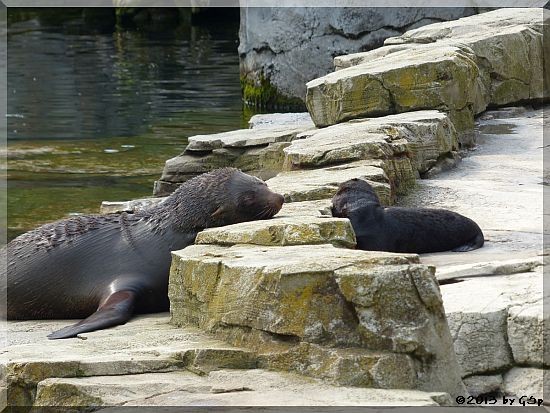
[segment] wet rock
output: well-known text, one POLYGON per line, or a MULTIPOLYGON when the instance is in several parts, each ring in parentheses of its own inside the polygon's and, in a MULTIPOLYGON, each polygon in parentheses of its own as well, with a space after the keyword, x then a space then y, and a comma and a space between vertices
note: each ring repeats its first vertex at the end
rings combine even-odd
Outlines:
POLYGON ((355 235, 348 219, 325 217, 321 218, 305 216, 285 217, 276 218, 265 221, 255 221, 237 224, 216 228, 206 229, 198 234, 195 243, 200 244, 211 244, 228 245, 243 244, 266 245, 299 245, 330 244, 341 247, 354 248, 356 244, 355 235))
POLYGON ((399 37, 387 39, 383 48, 370 52, 338 58, 337 66, 342 69, 307 83, 306 104, 316 126, 326 126, 354 118, 437 107, 448 112, 457 130, 461 132, 473 127, 473 116, 483 111, 490 104, 502 105, 527 99, 540 99, 547 94, 543 86, 543 51, 542 42, 543 20, 542 9, 502 9, 449 22, 438 23, 412 30, 399 37))
POLYGON ((418 257, 413 254, 396 254, 353 250, 324 245, 267 247, 239 244, 228 248, 215 245, 195 245, 174 253, 169 286, 173 323, 180 325, 193 324, 226 339, 264 354, 263 361, 273 367, 293 370, 338 383, 381 387, 399 385, 411 388, 439 390, 461 395, 463 391, 439 292, 432 268, 417 264, 418 257), (355 347, 355 352, 340 352, 332 347, 355 347), (281 352, 293 355, 286 358, 281 352))

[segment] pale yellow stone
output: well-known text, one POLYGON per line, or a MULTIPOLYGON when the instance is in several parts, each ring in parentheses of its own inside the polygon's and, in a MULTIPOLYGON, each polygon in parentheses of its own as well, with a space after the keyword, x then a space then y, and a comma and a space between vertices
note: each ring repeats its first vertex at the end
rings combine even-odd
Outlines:
POLYGON ((298 217, 282 217, 266 220, 246 222, 222 227, 206 229, 198 234, 195 243, 200 244, 212 244, 229 245, 240 244, 275 245, 330 244, 350 248, 356 247, 355 235, 348 219, 340 218, 304 216, 298 217))

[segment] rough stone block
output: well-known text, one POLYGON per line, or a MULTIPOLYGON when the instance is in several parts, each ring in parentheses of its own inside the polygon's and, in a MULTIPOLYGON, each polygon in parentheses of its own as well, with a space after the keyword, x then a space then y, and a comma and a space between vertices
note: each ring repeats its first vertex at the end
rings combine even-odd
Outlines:
POLYGON ((457 113, 468 106, 472 106, 486 94, 477 81, 478 69, 473 60, 458 47, 449 46, 434 48, 420 47, 390 54, 385 58, 340 70, 307 83, 306 104, 316 126, 323 127, 351 119, 371 117, 430 108, 440 108, 450 112, 454 122, 457 113))
POLYGON ((308 376, 320 378, 324 381, 345 386, 356 386, 374 388, 385 388, 414 389, 417 385, 417 374, 415 361, 410 355, 378 351, 369 351, 363 348, 331 348, 313 344, 303 342, 287 351, 277 352, 269 352, 259 355, 259 365, 283 371, 295 371, 308 376))
POLYGON ((526 368, 516 367, 504 374, 504 382, 502 390, 504 394, 518 398, 524 396, 528 397, 532 396, 539 399, 547 399, 550 392, 550 385, 548 380, 550 372, 548 369, 526 368))
POLYGON ((540 367, 542 359, 541 345, 543 337, 539 335, 543 324, 541 311, 543 298, 542 279, 542 269, 539 265, 533 272, 496 276, 481 276, 465 280, 461 282, 441 286, 443 299, 458 361, 462 368, 464 376, 489 374, 512 367, 517 361, 514 356, 514 348, 521 363, 540 367))
POLYGON ((183 182, 197 175, 208 172, 218 168, 227 167, 234 167, 265 180, 274 176, 283 168, 284 158, 283 149, 291 143, 288 142, 278 142, 262 146, 243 148, 227 148, 215 149, 205 154, 197 152, 187 152, 167 160, 160 179, 155 182, 154 195, 161 196, 170 194, 183 182))
POLYGON ((248 123, 251 129, 267 128, 272 127, 300 127, 313 129, 315 127, 308 112, 304 112, 300 113, 280 113, 258 114, 251 117, 248 123))
POLYGON ((494 311, 454 313, 447 313, 447 318, 454 343, 455 352, 464 376, 483 374, 509 368, 513 365, 513 360, 506 336, 506 321, 507 317, 506 308, 499 311, 494 311))
POLYGON ((360 178, 368 180, 377 192, 380 199, 383 204, 388 205, 391 201, 391 196, 390 185, 388 185, 388 178, 382 167, 382 161, 378 160, 371 161, 360 161, 347 164, 319 169, 290 171, 288 172, 282 172, 267 181, 268 186, 274 191, 284 195, 286 202, 291 202, 306 201, 330 198, 336 193, 339 184, 353 178, 360 178))
POLYGON ((66 407, 85 406, 89 408, 107 406, 149 406, 157 409, 161 406, 333 406, 377 406, 382 404, 390 406, 435 406, 452 404, 449 395, 441 392, 425 392, 410 390, 388 390, 347 387, 337 387, 313 381, 297 375, 256 369, 247 371, 223 370, 214 371, 202 376, 185 371, 157 374, 153 373, 137 375, 105 376, 82 378, 47 379, 39 383, 36 405, 66 407))
POLYGON ((501 374, 495 375, 472 376, 468 377, 463 380, 467 390, 469 394, 475 397, 485 394, 499 392, 503 383, 503 378, 501 374))
POLYGON ((279 245, 330 244, 341 247, 354 248, 356 244, 355 235, 348 219, 327 217, 322 218, 305 216, 298 217, 283 217, 267 220, 247 222, 216 228, 206 229, 198 234, 195 243, 200 244, 211 244, 228 245, 243 244, 266 245, 279 245))
POLYGON ((520 9, 501 9, 449 22, 438 23, 411 30, 400 36, 386 39, 384 47, 371 51, 337 58, 334 65, 340 70, 307 83, 306 104, 316 126, 325 126, 351 119, 435 107, 448 111, 458 131, 462 132, 472 126, 473 115, 480 113, 490 104, 506 104, 527 99, 540 99, 548 93, 544 88, 543 56, 545 52, 542 40, 543 27, 549 16, 543 13, 543 9, 524 8, 520 9))
MULTIPOLYGON (((547 296, 545 304, 540 300, 533 302, 527 302, 510 307, 508 314, 508 339, 512 352, 515 363, 519 365, 526 366, 526 365, 549 368, 550 366, 550 349, 547 347, 550 342, 550 320, 547 313, 545 319, 544 306, 550 306, 550 300, 547 296)), ((540 287, 542 288, 542 279, 540 287)))
POLYGON ((275 217, 292 216, 312 216, 323 217, 332 216, 331 206, 332 208, 332 200, 329 198, 324 199, 309 201, 293 202, 285 203, 279 212, 275 217))
POLYGON ((188 368, 195 371, 206 372, 216 368, 250 368, 256 366, 257 358, 251 351, 229 345, 193 328, 179 329, 168 324, 169 318, 167 314, 156 314, 134 318, 130 323, 112 328, 79 335, 83 339, 59 340, 48 340, 46 336, 50 332, 68 324, 68 320, 8 322, 7 327, 9 342, 0 355, 0 375, 6 387, 7 403, 12 406, 29 406, 33 404, 38 383, 50 378, 134 375, 141 375, 146 373, 167 372, 188 368))
POLYGON ((444 113, 436 111, 418 111, 356 121, 352 121, 302 133, 285 149, 285 169, 316 168, 328 165, 368 159, 382 159, 384 169, 396 186, 409 186, 413 184, 418 174, 427 172, 442 157, 447 156, 458 149, 457 134, 450 120, 444 113))
POLYGON ((453 394, 462 394, 463 389, 433 268, 417 264, 418 256, 411 254, 396 254, 335 248, 330 245, 276 246, 262 247, 238 244, 228 248, 215 245, 195 245, 174 253, 169 286, 173 323, 182 325, 190 323, 262 353, 272 366, 280 368, 292 367, 295 371, 343 384, 365 385, 377 387, 399 385, 420 389, 445 389, 453 394), (356 352, 332 352, 331 347, 356 347, 356 352), (276 346, 270 344, 265 334, 280 343, 276 346))
POLYGON ((277 142, 288 142, 295 138, 296 134, 307 128, 301 127, 272 127, 268 128, 244 129, 236 130, 208 135, 198 135, 189 137, 186 151, 190 152, 195 151, 210 151, 214 149, 225 148, 241 148, 253 146, 261 146, 277 142))

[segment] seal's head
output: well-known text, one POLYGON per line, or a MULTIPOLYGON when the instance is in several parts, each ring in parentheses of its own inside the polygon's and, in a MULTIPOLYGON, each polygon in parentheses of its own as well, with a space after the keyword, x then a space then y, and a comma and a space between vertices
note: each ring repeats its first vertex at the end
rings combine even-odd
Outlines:
POLYGON ((260 179, 235 169, 228 180, 225 188, 227 197, 221 202, 218 202, 218 206, 211 216, 215 221, 215 226, 225 225, 235 223, 256 220, 267 219, 272 217, 279 212, 284 202, 283 196, 270 190, 265 183, 260 179))
POLYGON ((281 208, 284 201, 283 196, 270 190, 263 181, 234 168, 222 168, 198 176, 184 183, 163 203, 149 213, 159 227, 174 226, 178 231, 199 230, 207 228, 227 225, 241 222, 272 218, 281 208))
POLYGON ((380 207, 380 202, 376 193, 370 184, 364 180, 359 178, 354 178, 339 185, 339 188, 332 200, 332 213, 334 217, 348 217, 350 212, 351 211, 360 207, 369 206, 380 207))

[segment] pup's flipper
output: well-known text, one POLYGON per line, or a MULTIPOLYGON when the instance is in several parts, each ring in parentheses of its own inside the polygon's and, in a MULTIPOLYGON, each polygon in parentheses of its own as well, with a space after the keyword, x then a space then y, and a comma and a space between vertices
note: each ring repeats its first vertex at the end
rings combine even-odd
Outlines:
POLYGON ((135 291, 123 290, 111 294, 98 309, 97 311, 85 319, 75 324, 56 331, 48 335, 48 339, 58 339, 76 337, 79 333, 89 332, 123 324, 131 318, 133 311, 134 303, 136 295, 135 291))

